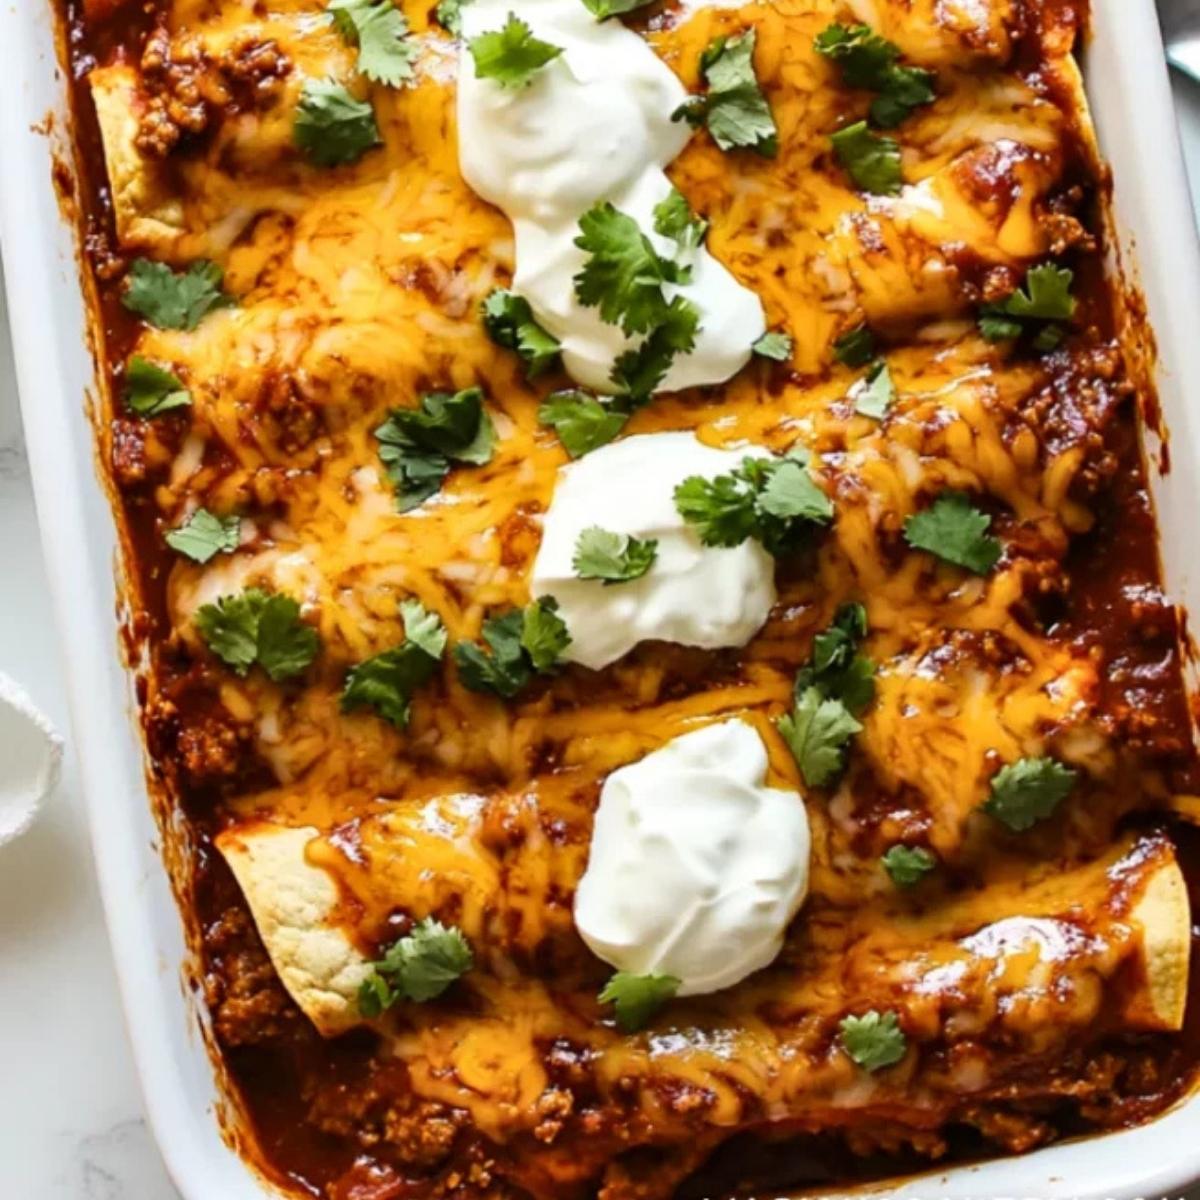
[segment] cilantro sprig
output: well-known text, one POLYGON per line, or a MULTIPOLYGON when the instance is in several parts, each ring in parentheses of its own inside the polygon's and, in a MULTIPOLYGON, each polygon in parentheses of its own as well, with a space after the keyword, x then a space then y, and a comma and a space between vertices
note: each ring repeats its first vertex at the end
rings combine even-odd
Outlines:
POLYGON ((225 596, 198 609, 194 618, 195 627, 211 651, 238 674, 245 677, 253 665, 259 665, 273 681, 279 682, 300 674, 313 662, 321 645, 317 631, 300 619, 300 607, 294 599, 282 594, 270 594, 258 588, 250 588, 237 595, 225 596))
POLYGON ((703 242, 708 228, 708 221, 694 213, 687 200, 679 190, 673 187, 667 197, 654 208, 654 228, 656 233, 674 240, 682 251, 696 250, 703 242))
POLYGON ((139 257, 131 264, 122 298, 123 305, 158 329, 192 331, 211 312, 234 305, 235 301, 222 290, 223 271, 217 264, 206 260, 195 261, 184 272, 176 273, 164 264, 139 257))
POLYGON ((474 642, 459 642, 453 650, 461 681, 468 689, 511 699, 524 689, 536 673, 548 674, 555 670, 571 640, 567 627, 557 612, 557 604, 552 597, 543 597, 522 609, 515 609, 484 621, 482 635, 487 651, 474 642))
POLYGON ((848 603, 839 608, 831 625, 814 639, 812 658, 797 673, 793 688, 794 700, 792 712, 778 719, 777 726, 789 747, 807 786, 828 787, 845 769, 847 744, 863 728, 858 719, 874 698, 874 662, 857 651, 867 632, 867 614, 862 604, 848 603))
POLYGON ((937 859, 931 852, 922 847, 909 847, 902 844, 896 844, 889 848, 880 861, 894 884, 901 888, 909 888, 914 886, 936 867, 937 859))
POLYGON ((845 127, 832 135, 830 139, 837 159, 859 188, 870 193, 882 195, 897 195, 902 187, 901 155, 899 143, 891 137, 871 131, 864 120, 845 127))
POLYGON ((630 1033, 639 1031, 676 995, 681 982, 677 977, 657 974, 640 975, 619 970, 607 983, 598 996, 599 1003, 613 1005, 616 1022, 621 1032, 630 1033))
POLYGON ((462 20, 461 9, 471 1, 469 0, 440 0, 434 11, 434 18, 443 28, 456 37, 460 37, 462 33, 462 20))
POLYGON ((424 394, 417 409, 392 409, 387 420, 373 432, 380 444, 379 453, 395 490, 397 509, 402 513, 410 511, 438 492, 453 464, 485 465, 492 459, 495 437, 494 427, 483 406, 483 393, 478 387, 453 393, 437 392, 424 394))
POLYGON ((502 29, 481 34, 469 40, 468 47, 475 63, 475 77, 482 79, 491 79, 503 87, 516 88, 529 86, 538 71, 563 53, 563 49, 535 37, 529 25, 510 12, 506 23, 502 29))
POLYGON ((881 359, 876 361, 857 387, 855 395, 855 410, 858 414, 881 420, 885 417, 895 397, 895 387, 886 361, 881 359))
POLYGON ((618 357, 610 377, 623 402, 635 406, 645 404, 663 383, 675 358, 694 349, 700 318, 699 311, 694 304, 681 294, 671 300, 660 322, 640 345, 626 351, 618 357))
POLYGON ((793 352, 794 342, 790 335, 781 331, 768 331, 752 345, 752 351, 756 356, 780 363, 788 362, 793 352))
POLYGON ((357 100, 341 83, 331 79, 309 79, 304 83, 293 124, 293 140, 298 149, 316 166, 328 168, 357 162, 367 151, 383 143, 370 102, 357 100))
POLYGON ((1037 823, 1050 817, 1073 789, 1077 775, 1074 770, 1050 757, 1026 757, 1004 766, 991 780, 989 795, 982 809, 1013 832, 1024 832, 1037 823))
POLYGON ((1033 334, 1033 346, 1039 350, 1051 350, 1060 343, 1064 335, 1063 322, 1069 321, 1074 314, 1077 303, 1071 292, 1073 271, 1050 264, 1044 264, 1027 270, 1023 289, 1019 288, 1002 302, 984 306, 979 317, 979 326, 982 336, 991 343, 1017 338, 1028 332, 1033 334))
POLYGON ((432 918, 425 918, 389 947, 381 958, 370 964, 372 973, 361 984, 357 999, 360 1015, 373 1020, 400 1001, 423 1003, 441 996, 455 981, 473 967, 472 947, 459 929, 446 926, 432 918))
POLYGON ((371 707, 398 728, 405 728, 409 721, 412 695, 434 675, 446 647, 447 634, 439 616, 429 611, 417 599, 407 599, 399 605, 405 631, 405 642, 359 663, 348 674, 339 704, 344 713, 363 707, 371 707))
POLYGON ((621 432, 630 417, 630 409, 616 400, 602 401, 590 393, 576 389, 551 393, 538 409, 539 422, 554 429, 567 452, 573 458, 578 458, 610 442, 621 432))
POLYGON ((834 22, 815 38, 814 46, 817 52, 837 64, 847 85, 877 93, 870 107, 870 118, 881 128, 893 128, 907 118, 915 108, 932 103, 936 98, 933 88, 934 75, 926 69, 899 65, 900 51, 895 44, 875 33, 866 25, 848 26, 834 22))
POLYGON ((704 51, 701 58, 701 74, 707 86, 706 94, 691 97, 672 114, 672 120, 685 120, 693 126, 706 125, 717 146, 724 151, 739 148, 748 148, 767 158, 774 158, 778 152, 778 130, 769 105, 755 73, 753 58, 756 44, 756 30, 752 29, 736 37, 715 39, 704 51))
POLYGON ((527 376, 532 379, 549 369, 557 363, 561 347, 558 341, 538 325, 527 299, 507 289, 494 289, 484 300, 481 307, 482 318, 485 329, 492 341, 498 345, 516 352, 525 363, 527 376))
POLYGON ((862 325, 839 336, 833 343, 834 358, 841 364, 855 368, 866 366, 875 358, 876 352, 874 336, 868 326, 862 325))
POLYGON ((393 87, 400 87, 414 78, 413 64, 417 55, 417 46, 408 38, 409 26, 404 14, 394 5, 393 0, 329 0, 327 8, 339 33, 348 44, 358 48, 357 71, 374 82, 393 87))
POLYGON ((124 400, 129 410, 139 416, 153 418, 171 410, 188 407, 192 404, 191 395, 182 382, 174 373, 143 357, 134 354, 126 365, 124 400))
POLYGON ((219 553, 231 553, 237 549, 240 541, 240 519, 236 514, 220 518, 201 506, 184 523, 167 533, 164 540, 172 549, 199 564, 207 563, 219 553))
POLYGON ((872 1073, 898 1063, 906 1054, 907 1041, 895 1012, 871 1010, 860 1016, 848 1015, 839 1022, 840 1039, 844 1050, 857 1066, 872 1073))
POLYGON ((795 451, 785 458, 746 457, 732 472, 711 478, 692 476, 681 482, 674 491, 675 508, 689 525, 693 526, 704 545, 732 547, 754 537, 773 555, 782 556, 795 551, 813 526, 827 525, 834 515, 833 504, 809 473, 807 453, 795 451))
POLYGON ((632 581, 645 576, 657 558, 657 539, 642 539, 594 526, 580 531, 572 560, 573 569, 578 577, 585 580, 597 580, 608 586, 632 581))
POLYGON ((636 10, 649 4, 653 0, 582 0, 585 6, 600 22, 616 15, 622 15, 636 10))
POLYGON ((974 507, 964 493, 949 491, 941 494, 930 507, 909 517, 904 524, 904 536, 910 547, 930 552, 944 561, 964 568, 978 575, 986 575, 993 569, 1003 554, 1002 542, 987 533, 993 519, 974 507))

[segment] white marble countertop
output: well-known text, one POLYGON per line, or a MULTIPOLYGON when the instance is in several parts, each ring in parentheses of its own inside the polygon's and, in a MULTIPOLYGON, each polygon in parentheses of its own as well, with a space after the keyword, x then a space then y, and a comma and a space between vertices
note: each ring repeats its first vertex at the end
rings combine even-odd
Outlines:
MULTIPOLYGON (((61 784, 32 832, 0 852, 0 1200, 178 1200, 146 1126, 119 1005, 87 839, 78 771, 69 742, 61 784)), ((0 609, 0 669, 17 678, 65 733, 69 726, 43 573, 13 380, 12 355, 0 288, 0 559, 6 566, 0 609)), ((1200 196, 1200 86, 1177 79, 1175 88, 1189 168, 1200 196)))

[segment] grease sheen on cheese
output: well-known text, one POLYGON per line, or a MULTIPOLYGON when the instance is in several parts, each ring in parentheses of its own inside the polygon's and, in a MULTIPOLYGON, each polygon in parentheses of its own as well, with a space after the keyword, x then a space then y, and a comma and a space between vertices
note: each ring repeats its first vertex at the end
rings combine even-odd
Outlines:
MULTIPOLYGON (((691 134, 687 125, 669 118, 688 95, 679 80, 643 39, 616 20, 597 22, 580 0, 523 0, 516 10, 538 38, 563 48, 564 53, 536 73, 528 87, 512 89, 475 77, 473 58, 464 44, 458 83, 459 162, 464 178, 479 195, 502 209, 513 223, 516 246, 515 290, 528 300, 540 324, 562 343, 564 366, 580 384, 611 392, 610 374, 616 358, 634 342, 576 299, 573 280, 587 258, 574 244, 582 214, 603 199, 637 220, 660 254, 682 260, 674 242, 653 233, 653 210, 672 190, 663 168, 681 152, 691 134)), ((681 288, 666 288, 668 298, 681 292, 700 309, 701 325, 694 351, 675 360, 662 386, 664 391, 724 382, 744 366, 766 323, 759 297, 739 284, 725 267, 702 247, 689 256, 694 281, 681 288)), ((511 0, 475 0, 462 10, 465 39, 502 28, 514 6, 511 0)))
POLYGON ((775 601, 774 559, 754 540, 732 548, 705 547, 675 509, 674 488, 690 475, 712 477, 729 472, 749 454, 764 455, 762 449, 731 451, 707 447, 689 432, 669 432, 632 436, 597 450, 561 469, 551 504, 545 517, 542 542, 531 573, 530 587, 533 597, 554 596, 573 640, 563 655, 567 660, 600 670, 646 640, 660 640, 709 649, 744 646, 764 624, 775 601), (636 580, 611 586, 577 577, 572 562, 580 532, 596 525, 612 532, 658 541, 656 559, 647 573, 636 580))
POLYGON ((768 757, 758 732, 736 718, 680 736, 637 762, 613 772, 604 783, 594 825, 589 862, 575 896, 575 922, 583 939, 595 954, 618 969, 638 974, 666 974, 681 979, 680 995, 702 994, 729 987, 772 962, 782 948, 784 931, 806 897, 809 874, 810 837, 804 801, 796 792, 765 787, 768 757))

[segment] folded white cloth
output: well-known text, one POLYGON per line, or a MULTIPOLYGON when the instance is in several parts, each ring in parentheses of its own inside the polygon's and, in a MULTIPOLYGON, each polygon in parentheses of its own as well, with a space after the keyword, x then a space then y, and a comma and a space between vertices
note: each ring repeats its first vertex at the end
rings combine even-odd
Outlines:
POLYGON ((51 724, 16 682, 0 671, 0 846, 17 837, 28 829, 46 796, 53 790, 59 775, 63 746, 62 740, 51 724))

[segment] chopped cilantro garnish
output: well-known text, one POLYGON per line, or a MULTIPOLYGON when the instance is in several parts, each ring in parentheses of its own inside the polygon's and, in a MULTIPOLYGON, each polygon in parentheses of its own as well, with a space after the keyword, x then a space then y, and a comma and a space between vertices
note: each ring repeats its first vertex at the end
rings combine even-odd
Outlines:
POLYGON ((270 594, 252 587, 238 595, 222 596, 217 602, 201 606, 195 614, 195 626, 211 651, 240 675, 246 675, 252 665, 258 664, 276 682, 301 674, 316 657, 320 645, 318 632, 300 619, 300 608, 294 599, 282 594, 270 594))
POLYGON ((204 508, 199 508, 181 525, 165 534, 165 541, 171 548, 198 563, 205 564, 219 553, 231 553, 238 548, 240 537, 240 519, 235 515, 220 518, 204 508))
POLYGON ((1011 830, 1020 833, 1052 815, 1062 800, 1068 796, 1075 784, 1076 772, 1052 757, 1023 758, 1000 769, 991 781, 989 797, 982 806, 984 810, 1011 830))
POLYGON ((658 254, 635 220, 605 200, 590 208, 580 219, 580 235, 574 244, 590 256, 574 280, 576 296, 584 306, 599 308, 601 319, 610 324, 619 325, 627 335, 650 332, 666 320, 669 305, 663 291, 663 284, 688 282, 688 270, 658 254))
POLYGON ((374 1019, 399 1001, 422 1003, 440 996, 456 980, 473 967, 473 956, 470 946, 460 930, 443 925, 435 919, 427 917, 412 928, 410 933, 395 942, 380 959, 370 964, 372 973, 365 979, 358 994, 358 1010, 367 1019, 374 1019))
POLYGON ((329 0, 327 8, 339 32, 347 43, 358 48, 357 70, 372 81, 394 87, 398 87, 414 77, 413 63, 417 54, 417 47, 408 37, 409 28, 406 18, 391 0, 329 0))
POLYGON ((613 1004, 616 1023, 623 1032, 632 1033, 642 1029, 666 1003, 676 995, 681 982, 678 978, 667 975, 639 975, 619 970, 608 982, 597 997, 602 1004, 613 1004))
POLYGON ((483 406, 481 389, 471 388, 455 393, 436 392, 424 394, 418 409, 392 409, 387 421, 374 431, 380 443, 380 457, 395 488, 398 511, 406 513, 439 491, 453 462, 484 465, 491 459, 494 445, 494 427, 483 406))
POLYGON ((484 33, 470 40, 468 46, 475 62, 475 77, 482 79, 492 79, 502 86, 511 88, 524 87, 531 83, 537 71, 563 53, 562 48, 535 38, 529 25, 510 12, 506 24, 501 30, 484 33))
POLYGON ((549 673, 557 667, 562 653, 570 643, 569 631, 557 612, 557 603, 550 597, 542 597, 524 609, 515 609, 483 622, 482 636, 491 654, 475 643, 463 642, 455 646, 455 658, 463 685, 474 691, 494 693, 504 698, 514 698, 530 681, 534 673, 549 673))
POLYGON ((607 586, 633 581, 645 575, 657 557, 657 539, 643 539, 593 526, 582 531, 578 537, 572 563, 578 578, 601 581, 607 586))
POLYGON ((846 1016, 839 1024, 842 1045, 849 1057, 861 1068, 870 1073, 898 1063, 906 1053, 907 1041, 899 1025, 896 1013, 889 1011, 882 1014, 872 1010, 861 1016, 846 1016))
POLYGON ((707 85, 707 93, 692 97, 672 115, 672 120, 686 120, 693 125, 705 124, 719 149, 750 148, 765 157, 774 157, 778 151, 778 131, 768 103, 755 73, 753 59, 757 32, 752 29, 736 37, 715 39, 705 50, 701 59, 701 72, 707 85))
POLYGON ((656 234, 673 239, 682 250, 691 250, 701 245, 708 228, 708 222, 694 213, 683 194, 673 187, 666 198, 654 208, 654 227, 656 234))
POLYGON ((598 20, 603 21, 612 16, 626 14, 649 4, 653 0, 583 0, 584 5, 598 20))
POLYGON ((807 462, 792 456, 779 459, 747 457, 730 473, 710 478, 691 476, 678 485, 673 496, 678 513, 694 528, 705 545, 731 547, 753 537, 777 557, 794 551, 812 524, 827 524, 833 516, 833 504, 808 472, 807 462))
POLYGON ((898 887, 905 888, 912 887, 936 867, 937 860, 934 855, 922 847, 910 847, 900 844, 895 844, 881 858, 881 862, 891 879, 898 887))
POLYGON ((469 0, 440 0, 434 11, 435 20, 445 29, 456 37, 460 37, 462 33, 462 24, 461 9, 471 1, 469 0))
POLYGON ((125 375, 125 402, 130 411, 137 415, 149 418, 156 417, 171 410, 191 406, 191 396, 179 378, 171 372, 140 356, 134 355, 127 365, 125 375))
POLYGON ((631 415, 612 401, 602 402, 589 393, 579 390, 569 390, 550 394, 539 408, 538 419, 542 424, 553 427, 564 447, 572 458, 578 458, 611 441, 619 434, 631 415))
POLYGON ((382 143, 371 103, 357 100, 342 84, 330 79, 307 79, 304 85, 293 124, 293 141, 312 163, 321 167, 332 167, 356 162, 370 149, 382 143))
POLYGON ((1020 287, 1001 303, 987 305, 980 312, 979 327, 984 339, 994 342, 1016 338, 1028 330, 1035 330, 1034 347, 1042 352, 1054 349, 1062 340, 1064 332, 1060 325, 1042 323, 1068 321, 1075 313, 1076 301, 1071 292, 1073 273, 1068 269, 1061 269, 1051 264, 1044 264, 1027 270, 1023 291, 1020 287))
POLYGON ((416 598, 401 602, 400 608, 405 630, 406 642, 358 663, 348 674, 341 698, 341 708, 344 713, 365 706, 373 707, 396 727, 403 728, 408 724, 412 694, 434 674, 445 648, 447 635, 439 616, 429 611, 416 598))
POLYGON ((699 310, 686 297, 677 295, 666 308, 660 322, 640 345, 625 352, 618 357, 610 377, 619 394, 631 405, 645 404, 664 381, 676 356, 690 351, 694 348, 700 317, 699 310))
POLYGON ((987 534, 992 518, 972 506, 966 494, 951 491, 943 493, 929 508, 908 518, 904 526, 904 537, 911 547, 927 551, 949 563, 960 566, 979 575, 988 574, 1002 556, 1003 548, 1000 540, 987 534))
POLYGON ((753 344, 752 351, 757 356, 781 363, 789 361, 793 351, 793 338, 788 334, 781 331, 768 331, 753 344))
POLYGON ((867 634, 867 615, 864 606, 858 603, 846 603, 839 607, 830 626, 815 636, 811 660, 798 671, 794 685, 794 695, 798 701, 810 688, 816 688, 826 697, 841 701, 853 716, 859 717, 874 699, 874 682, 875 664, 867 657, 858 653, 858 646, 867 634))
POLYGON ((832 135, 830 139, 839 162, 847 171, 857 186, 866 191, 881 195, 897 195, 902 185, 901 159, 899 143, 893 138, 871 132, 864 120, 848 126, 832 135))
POLYGON ((820 688, 810 687, 798 697, 791 713, 779 718, 778 727, 794 757, 806 784, 812 787, 825 787, 840 775, 845 765, 845 749, 851 738, 863 728, 841 700, 824 697, 820 688))
POLYGON ((869 328, 864 324, 838 337, 833 344, 834 358, 844 365, 855 368, 865 366, 875 358, 875 339, 869 328))
POLYGON ((482 318, 487 333, 496 344, 515 351, 526 363, 528 376, 533 379, 556 363, 560 350, 559 342, 537 324, 527 300, 514 292, 504 289, 494 289, 482 303, 482 318))
POLYGON ((837 63, 848 86, 878 92, 871 106, 870 114, 875 123, 884 128, 891 128, 901 123, 917 107, 931 103, 936 99, 932 86, 934 75, 925 69, 899 66, 900 51, 896 45, 876 34, 866 25, 847 26, 834 23, 817 36, 814 43, 817 52, 837 63))
POLYGON ((880 420, 884 418, 895 396, 895 389, 886 361, 879 360, 872 368, 863 382, 855 399, 855 411, 860 414, 880 420))
POLYGON ((185 272, 177 273, 164 264, 140 258, 132 262, 122 300, 123 305, 159 329, 193 331, 205 316, 215 310, 233 305, 235 301, 221 290, 223 273, 219 265, 205 260, 194 262, 185 272))

